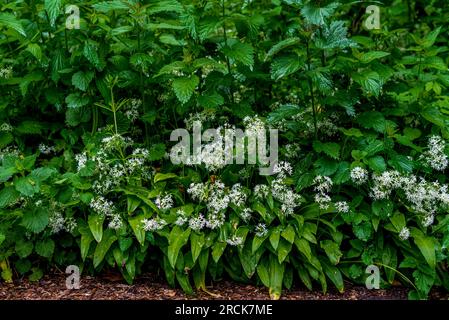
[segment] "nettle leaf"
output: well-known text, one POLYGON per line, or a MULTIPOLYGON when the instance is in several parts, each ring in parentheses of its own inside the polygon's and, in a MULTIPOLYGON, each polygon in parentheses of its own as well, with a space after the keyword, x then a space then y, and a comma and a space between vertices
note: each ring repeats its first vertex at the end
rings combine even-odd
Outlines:
POLYGON ((288 55, 286 56, 282 56, 274 59, 271 65, 271 78, 277 81, 278 80, 284 77, 294 73, 300 69, 303 65, 302 60, 296 55, 288 55))
POLYGON ((323 30, 321 34, 315 39, 315 47, 322 49, 335 49, 337 48, 342 49, 350 47, 355 47, 356 43, 347 37, 347 29, 344 24, 344 21, 332 21, 329 26, 325 25, 323 26, 323 30))
POLYGON ((43 231, 48 224, 49 222, 48 208, 40 207, 34 210, 27 210, 24 214, 22 218, 21 225, 23 226, 30 231, 34 232, 35 233, 39 233, 43 231))
POLYGON ((189 77, 184 77, 178 78, 173 81, 173 89, 179 101, 183 104, 187 103, 190 99, 192 95, 199 83, 199 79, 196 75, 192 75, 189 77))
POLYGON ((44 5, 44 7, 48 14, 50 22, 50 25, 53 27, 58 16, 60 15, 61 11, 62 0, 45 0, 44 5))
POLYGON ((97 3, 92 5, 93 8, 98 11, 101 12, 107 13, 111 11, 118 10, 128 10, 129 6, 126 2, 118 0, 115 0, 111 1, 106 1, 97 3))
POLYGON ((101 60, 98 54, 97 49, 98 51, 98 46, 95 44, 90 42, 86 42, 84 46, 83 53, 84 57, 96 68, 100 71, 102 71, 105 65, 104 61, 101 60))
POLYGON ((17 179, 14 181, 14 185, 17 191, 18 191, 23 195, 29 197, 39 192, 40 189, 38 181, 30 176, 25 176, 27 177, 21 177, 17 179))
POLYGON ((12 29, 16 31, 23 36, 26 36, 26 32, 21 23, 16 17, 16 16, 10 13, 7 13, 4 12, 0 13, 0 27, 3 26, 12 29))
POLYGON ((333 15, 335 11, 340 5, 337 1, 324 7, 317 7, 310 3, 306 4, 301 10, 301 14, 308 23, 318 25, 324 25, 327 18, 333 15))
POLYGON ((338 159, 339 157, 340 149, 340 145, 337 143, 329 142, 323 143, 319 141, 314 141, 313 143, 313 147, 316 152, 320 153, 324 153, 334 159, 338 159))
POLYGON ((80 108, 89 104, 90 100, 91 99, 87 96, 84 96, 79 93, 71 93, 66 97, 65 102, 67 103, 67 107, 73 109, 80 108))
POLYGON ((266 59, 267 60, 282 50, 288 47, 293 46, 300 44, 300 38, 296 37, 291 37, 293 38, 288 38, 281 41, 272 47, 267 54, 266 59))
POLYGON ((381 51, 368 51, 370 52, 362 53, 357 53, 355 52, 354 54, 358 60, 362 61, 361 62, 366 64, 371 62, 377 59, 380 59, 389 55, 390 55, 390 53, 381 51))
POLYGON ((292 104, 285 104, 280 106, 280 107, 273 111, 268 115, 267 120, 270 123, 276 123, 285 119, 289 118, 298 114, 301 110, 301 109, 298 105, 292 104))
POLYGON ((382 88, 382 82, 380 77, 378 73, 373 71, 364 71, 366 72, 356 73, 352 74, 352 76, 353 80, 359 84, 366 92, 375 96, 378 97, 382 88))
POLYGON ((205 108, 215 108, 224 104, 224 99, 221 95, 214 91, 215 92, 207 92, 200 96, 199 96, 197 100, 199 105, 200 105, 205 108))
POLYGON ((14 187, 10 186, 8 187, 4 187, 0 192, 0 208, 4 208, 18 200, 20 196, 20 194, 14 187))
POLYGON ((38 44, 32 43, 28 45, 26 51, 30 52, 38 61, 41 61, 42 59, 42 52, 41 48, 38 44))
POLYGON ((72 83, 74 86, 82 91, 87 91, 89 85, 93 79, 94 77, 94 72, 90 71, 85 72, 81 71, 80 71, 72 75, 72 83))
POLYGON ((230 45, 226 46, 222 48, 223 53, 229 58, 233 60, 237 61, 248 67, 252 69, 254 62, 254 49, 250 44, 238 42, 236 42, 230 45))
POLYGON ((361 126, 367 129, 372 129, 380 133, 384 133, 386 126, 386 121, 382 113, 375 111, 368 111, 370 112, 365 112, 358 116, 357 121, 361 126))

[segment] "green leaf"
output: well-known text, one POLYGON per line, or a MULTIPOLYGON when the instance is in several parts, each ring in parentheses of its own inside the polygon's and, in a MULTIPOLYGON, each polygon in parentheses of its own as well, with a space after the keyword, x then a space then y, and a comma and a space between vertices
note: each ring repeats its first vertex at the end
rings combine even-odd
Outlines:
POLYGON ((335 265, 339 263, 340 259, 343 255, 339 248, 339 245, 333 241, 329 240, 324 240, 320 242, 321 249, 322 248, 323 248, 328 256, 331 263, 335 265))
POLYGON ((306 257, 308 261, 311 261, 312 257, 312 253, 310 245, 308 241, 304 239, 302 239, 296 238, 294 242, 298 250, 306 257))
POLYGON ((85 260, 89 252, 90 246, 94 239, 93 235, 88 227, 82 227, 84 228, 79 228, 79 231, 81 235, 80 245, 80 249, 81 257, 83 261, 85 260))
POLYGON ((77 88, 82 91, 87 91, 89 85, 93 79, 94 77, 94 72, 92 71, 82 72, 84 71, 80 71, 72 75, 72 84, 77 88))
POLYGON ((191 247, 192 259, 194 263, 195 263, 200 254, 203 247, 205 243, 205 237, 203 233, 199 234, 195 232, 192 232, 190 236, 191 247))
POLYGON ((48 212, 48 208, 40 207, 34 210, 29 210, 25 212, 22 218, 21 225, 23 226, 30 231, 34 232, 35 233, 39 233, 45 229, 49 222, 48 212))
POLYGON ((103 228, 104 216, 103 216, 96 214, 90 214, 88 217, 88 224, 94 238, 97 242, 101 242, 103 235, 103 228))
POLYGON ((99 56, 97 52, 97 45, 95 44, 90 42, 86 42, 84 46, 83 53, 84 57, 95 67, 100 71, 104 68, 105 62, 101 61, 99 56))
POLYGON ((28 275, 30 276, 28 277, 31 282, 39 281, 43 276, 43 272, 40 268, 34 267, 30 270, 32 270, 32 274, 28 275))
POLYGON ((79 93, 70 93, 65 99, 66 104, 67 102, 67 107, 73 109, 80 108, 89 104, 90 100, 88 96, 83 96, 79 93))
POLYGON ((280 298, 282 290, 282 286, 284 274, 285 267, 284 264, 280 264, 277 259, 276 259, 272 256, 271 255, 269 260, 270 274, 270 281, 269 290, 270 298, 274 300, 278 300, 280 298))
POLYGON ((92 7, 96 10, 100 12, 108 13, 108 12, 116 10, 127 10, 129 9, 129 5, 123 1, 118 0, 115 0, 111 1, 105 1, 93 4, 92 7))
POLYGON ((281 240, 277 249, 278 257, 278 262, 282 264, 287 257, 291 251, 292 245, 291 243, 282 239, 281 240))
POLYGON ((390 200, 385 199, 383 200, 377 200, 372 203, 372 208, 373 214, 380 218, 385 219, 391 216, 393 212, 394 206, 393 202, 390 200))
POLYGON ((323 143, 317 140, 313 142, 313 147, 316 152, 320 153, 324 153, 334 159, 338 159, 340 155, 340 144, 331 142, 323 143))
POLYGON ((14 187, 10 186, 8 187, 4 187, 0 192, 0 208, 4 208, 18 200, 20 196, 20 194, 14 187))
POLYGON ((297 55, 288 55, 286 56, 282 56, 274 59, 271 65, 271 78, 277 81, 282 78, 294 73, 299 70, 302 66, 302 62, 297 55))
POLYGON ((188 240, 190 235, 191 229, 187 229, 183 231, 179 226, 175 226, 170 233, 169 237, 168 238, 169 244, 167 253, 169 262, 173 269, 174 268, 175 268, 177 258, 181 248, 186 244, 188 240))
POLYGON ((48 258, 50 258, 53 254, 55 248, 55 244, 53 240, 49 239, 44 239, 46 240, 39 241, 36 243, 35 248, 36 253, 43 257, 48 258))
POLYGON ((20 239, 17 243, 16 241, 15 250, 17 254, 20 258, 25 258, 31 254, 33 250, 33 245, 31 241, 21 240, 20 239))
POLYGON ((274 228, 276 229, 273 229, 269 237, 270 242, 274 250, 277 250, 279 244, 280 238, 280 232, 279 228, 274 228))
POLYGON ((27 47, 26 51, 30 52, 38 61, 41 61, 42 59, 42 52, 41 47, 37 44, 33 43, 30 43, 27 47))
POLYGON ((318 25, 324 25, 328 17, 332 16, 340 4, 338 2, 334 2, 324 7, 318 7, 310 3, 304 5, 301 11, 301 14, 308 23, 318 25))
POLYGON ((225 55, 231 59, 239 62, 246 66, 250 67, 251 69, 254 64, 254 50, 252 46, 250 44, 238 42, 236 42, 231 45, 222 47, 222 50, 225 55))
POLYGON ((227 245, 227 243, 225 242, 217 242, 213 245, 212 250, 212 257, 215 263, 219 263, 218 262, 224 251, 227 245))
POLYGON ((292 244, 294 242, 295 238, 295 230, 293 226, 292 225, 288 225, 282 232, 281 235, 282 237, 292 244))
POLYGON ((112 245, 117 239, 117 237, 116 237, 111 229, 107 229, 103 236, 101 240, 98 244, 95 249, 93 261, 94 268, 97 268, 101 263, 112 245))
POLYGON ((377 51, 371 51, 364 53, 355 56, 363 63, 369 63, 373 61, 374 60, 382 58, 387 56, 391 54, 387 52, 377 51))
POLYGON ((276 54, 280 51, 288 47, 293 46, 300 44, 300 39, 296 37, 291 37, 293 38, 288 38, 281 41, 272 47, 267 54, 266 59, 266 60, 270 58, 276 54))
POLYGON ((145 242, 145 238, 146 234, 144 229, 143 228, 142 221, 145 217, 145 215, 141 215, 127 219, 139 243, 143 246, 145 242))
POLYGON ((338 268, 327 263, 325 261, 321 261, 322 266, 324 271, 327 276, 332 282, 341 294, 344 290, 344 284, 342 275, 338 268))
POLYGON ((4 241, 6 238, 6 236, 2 233, 0 233, 0 247, 1 245, 4 241))
POLYGON ((15 189, 21 193, 23 195, 28 197, 32 196, 36 193, 39 192, 39 185, 38 181, 29 176, 25 177, 21 177, 15 180, 14 183, 15 189))
POLYGON ((433 270, 436 266, 436 258, 434 238, 432 237, 426 236, 423 232, 416 228, 411 228, 410 233, 412 236, 416 245, 419 249, 427 262, 433 270))
POLYGON ((198 85, 199 83, 199 78, 195 75, 193 75, 189 77, 182 77, 178 78, 173 81, 173 89, 179 101, 183 104, 187 103, 190 99, 194 91, 198 85))
POLYGON ((16 31, 23 36, 26 36, 26 33, 21 23, 16 17, 16 16, 10 13, 7 13, 4 12, 0 13, 0 27, 3 26, 12 29, 16 31))
POLYGON ((384 158, 381 156, 375 156, 370 158, 366 161, 368 161, 368 165, 373 171, 381 173, 382 172, 386 170, 386 164, 384 158))
POLYGON ((170 179, 177 178, 178 176, 176 174, 172 173, 157 173, 154 177, 154 183, 161 182, 159 181, 164 181, 170 179))
POLYGON ((207 92, 200 96, 199 96, 197 100, 200 105, 205 108, 215 108, 224 104, 224 99, 221 95, 214 91, 212 92, 207 92))
POLYGON ((47 11, 50 22, 51 27, 55 26, 55 22, 61 11, 62 0, 45 0, 44 5, 46 11, 47 11))

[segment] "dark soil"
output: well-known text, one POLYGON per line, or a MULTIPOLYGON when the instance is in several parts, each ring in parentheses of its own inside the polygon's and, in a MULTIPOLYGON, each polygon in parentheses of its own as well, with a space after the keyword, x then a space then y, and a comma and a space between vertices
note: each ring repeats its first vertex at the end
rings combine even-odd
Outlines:
MULTIPOLYGON (((67 290, 65 283, 66 275, 60 273, 46 276, 38 282, 31 282, 26 279, 16 280, 12 284, 0 283, 0 300, 63 300, 67 299, 74 300, 127 300, 196 299, 205 300, 209 299, 232 300, 262 300, 269 299, 267 288, 238 284, 227 281, 220 281, 207 288, 207 292, 201 291, 192 296, 184 294, 182 290, 170 288, 162 279, 151 275, 142 276, 132 285, 125 284, 119 275, 110 275, 106 277, 93 277, 85 276, 81 278, 80 289, 76 290, 67 290)), ((343 295, 331 289, 329 293, 323 294, 318 291, 311 292, 301 288, 294 288, 288 291, 286 289, 280 299, 295 300, 402 300, 407 299, 408 289, 401 286, 394 286, 387 290, 370 290, 360 286, 352 286, 348 284, 343 295)), ((430 299, 448 299, 449 294, 440 292, 432 292, 430 299)))

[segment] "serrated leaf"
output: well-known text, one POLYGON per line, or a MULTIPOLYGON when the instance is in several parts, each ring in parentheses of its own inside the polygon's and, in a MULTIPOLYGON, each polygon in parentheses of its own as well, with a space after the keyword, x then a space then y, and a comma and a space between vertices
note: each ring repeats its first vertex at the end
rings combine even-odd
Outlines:
POLYGON ((294 73, 302 67, 302 63, 298 56, 294 55, 290 55, 286 56, 282 56, 274 59, 271 65, 271 79, 278 80, 284 77, 294 73))
POLYGON ((323 143, 319 141, 314 141, 313 143, 313 147, 316 152, 320 153, 324 153, 334 159, 338 159, 340 155, 340 145, 336 143, 330 142, 323 143))
POLYGON ((71 93, 66 97, 65 102, 67 103, 67 107, 73 109, 81 108, 82 107, 87 105, 90 101, 90 100, 88 96, 83 96, 79 93, 71 93))
POLYGON ((95 74, 91 71, 83 72, 84 71, 80 71, 72 75, 72 84, 77 88, 83 91, 87 91, 89 85, 93 79, 95 74))
POLYGON ((235 43, 229 46, 224 46, 222 50, 225 55, 231 59, 239 62, 246 66, 247 66, 251 68, 254 64, 254 50, 252 46, 250 44, 238 42, 235 42, 235 43))
POLYGON ((39 241, 36 243, 35 248, 36 253, 43 257, 48 258, 50 258, 53 254, 55 248, 55 244, 53 240, 49 239, 44 239, 46 240, 39 241))
POLYGON ((282 50, 286 48, 291 46, 295 46, 299 44, 300 43, 300 39, 297 37, 291 37, 293 38, 288 38, 281 41, 272 47, 267 54, 266 59, 268 59, 270 58, 282 50))
POLYGON ((47 11, 50 22, 50 25, 53 27, 57 18, 61 12, 61 10, 62 0, 45 0, 44 5, 45 10, 47 11))
POLYGON ((30 231, 35 233, 39 233, 45 229, 49 222, 48 209, 41 207, 34 210, 29 210, 25 212, 22 218, 21 225, 23 226, 30 231))
POLYGON ((16 16, 10 13, 7 13, 3 12, 1 13, 0 14, 0 26, 4 26, 6 27, 14 30, 21 34, 21 35, 26 36, 26 33, 21 23, 16 17, 16 16))
POLYGON ((195 75, 193 75, 189 77, 184 77, 178 78, 173 81, 173 88, 176 95, 179 101, 183 104, 189 101, 192 95, 199 83, 199 78, 195 75))

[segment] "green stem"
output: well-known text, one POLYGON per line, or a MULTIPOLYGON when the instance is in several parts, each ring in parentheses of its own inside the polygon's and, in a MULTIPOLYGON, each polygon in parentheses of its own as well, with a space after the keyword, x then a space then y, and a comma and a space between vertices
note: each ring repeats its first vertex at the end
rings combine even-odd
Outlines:
MULTIPOLYGON (((307 76, 309 89, 311 97, 312 111, 313 115, 314 127, 314 134, 316 141, 318 137, 317 120, 315 102, 313 90, 313 86, 312 81, 310 76, 307 76)), ((309 46, 309 40, 306 41, 307 61, 307 66, 309 73, 311 70, 311 60, 309 46)))

